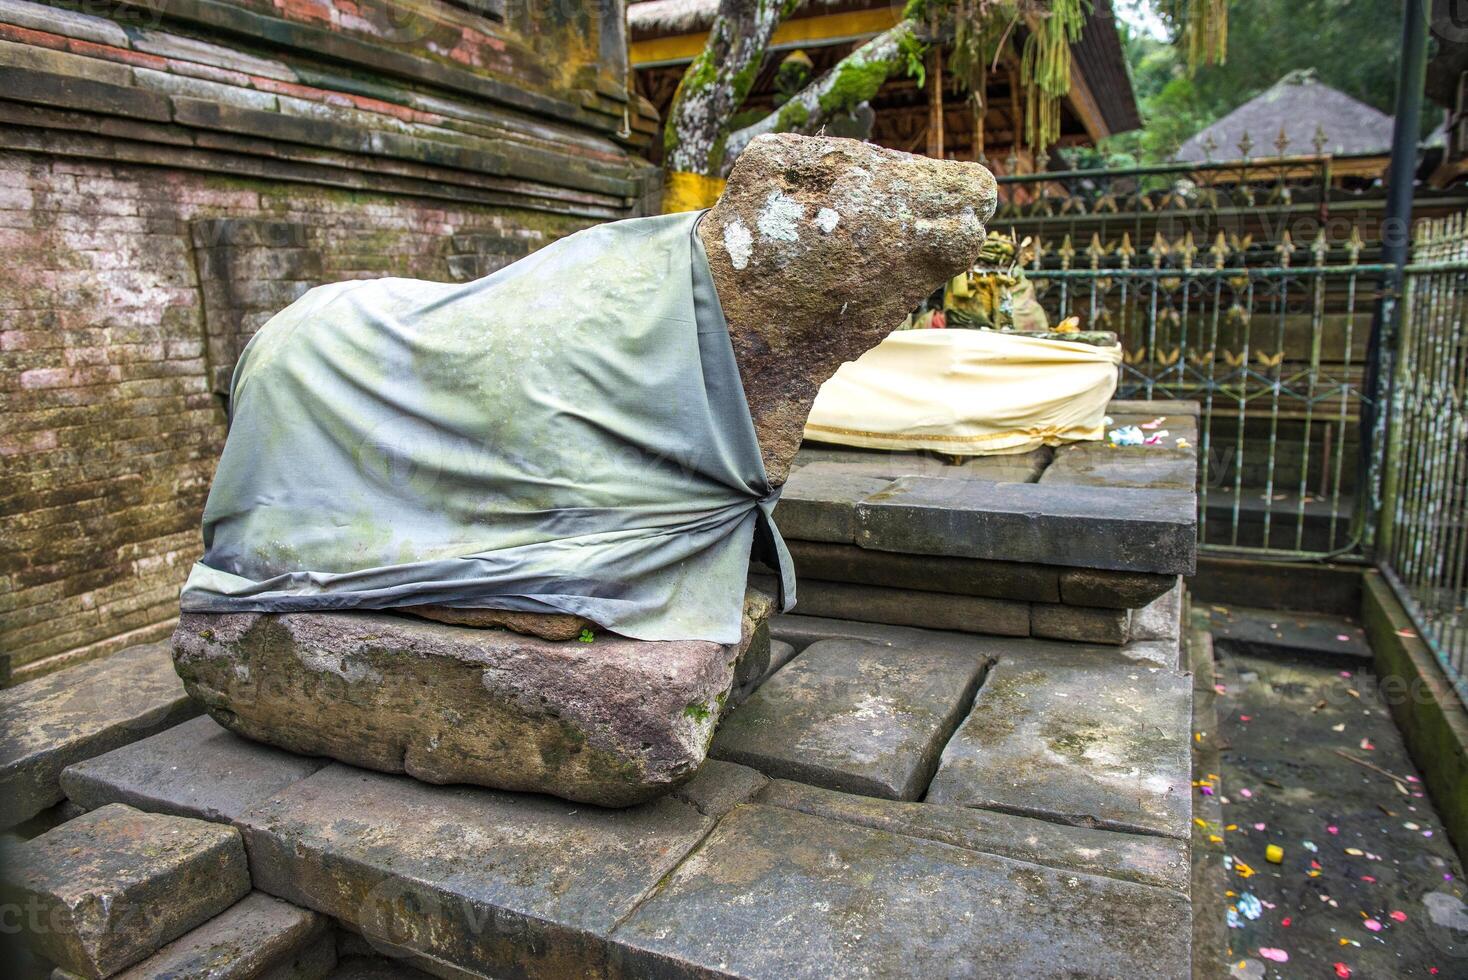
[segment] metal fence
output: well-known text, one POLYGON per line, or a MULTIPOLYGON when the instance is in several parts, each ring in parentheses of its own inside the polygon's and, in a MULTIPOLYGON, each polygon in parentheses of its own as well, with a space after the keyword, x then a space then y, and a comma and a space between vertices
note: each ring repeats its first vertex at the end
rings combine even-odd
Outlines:
MULTIPOLYGON (((1357 489, 1361 410, 1371 319, 1380 280, 1388 270, 1379 263, 1382 208, 1381 159, 1338 159, 1325 155, 1288 155, 1288 143, 1279 141, 1274 156, 1250 157, 1254 145, 1239 146, 1240 160, 1125 169, 1048 172, 1002 177, 994 227, 1031 240, 1027 272, 1052 322, 1074 314, 1087 328, 1117 332, 1126 351, 1118 397, 1197 400, 1200 404, 1200 545, 1206 550, 1274 557, 1311 558, 1356 551, 1360 525, 1357 489)), ((1424 192, 1419 209, 1429 214, 1468 208, 1462 191, 1424 192)))
POLYGON ((1468 215, 1418 223, 1411 262, 1408 266, 1398 336, 1376 553, 1382 570, 1411 615, 1423 640, 1433 649, 1464 700, 1468 702, 1468 490, 1468 215))

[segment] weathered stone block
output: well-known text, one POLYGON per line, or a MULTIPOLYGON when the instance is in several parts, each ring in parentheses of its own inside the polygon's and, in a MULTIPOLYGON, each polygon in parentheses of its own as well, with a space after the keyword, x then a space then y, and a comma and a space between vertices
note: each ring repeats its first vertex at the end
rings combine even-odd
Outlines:
POLYGON ((1053 461, 1045 470, 1039 481, 1041 485, 1062 485, 1182 490, 1193 490, 1197 477, 1197 449, 1168 446, 1117 447, 1101 443, 1077 443, 1059 448, 1053 461))
POLYGON ((749 767, 716 759, 708 759, 692 780, 674 789, 670 794, 672 798, 691 805, 706 816, 719 818, 737 805, 747 802, 770 782, 769 778, 749 767))
POLYGON ((974 701, 973 709, 948 744, 926 797, 929 802, 980 807, 1065 822, 1074 825, 1188 838, 1190 812, 1190 683, 1183 674, 1130 661, 1102 649, 1044 643, 1031 640, 1001 656, 974 701))
POLYGON ((851 583, 954 594, 1039 602, 1060 602, 1060 577, 1066 571, 1057 567, 1021 562, 989 561, 933 555, 912 555, 866 549, 849 545, 790 539, 788 546, 801 583, 807 579, 851 583))
MULTIPOLYGON (((320 980, 336 967, 336 944, 327 920, 315 912, 302 909, 259 892, 252 892, 233 906, 113 978, 117 980, 162 980, 166 978, 213 980, 320 980)), ((75 975, 58 969, 51 980, 64 980, 75 975)))
POLYGON ((857 502, 857 545, 875 550, 1175 574, 1193 574, 1196 556, 1196 496, 1189 491, 1053 485, 1023 485, 912 477, 901 479, 857 502))
POLYGON ((774 807, 755 805, 738 808, 720 822, 704 844, 615 932, 614 967, 617 976, 825 978, 850 973, 886 977, 1095 977, 1174 978, 1188 975, 1190 915, 1187 898, 1173 891, 1071 871, 1063 871, 774 807))
POLYGON ((69 971, 96 980, 107 977, 139 961, 233 905, 251 889, 240 833, 231 827, 183 818, 146 813, 115 803, 72 820, 26 843, 6 845, 3 863, 7 886, 42 925, 29 933, 38 953, 69 971))
POLYGON ((723 723, 710 750, 714 757, 750 766, 770 775, 891 799, 917 799, 930 778, 943 745, 966 708, 987 666, 985 659, 966 651, 941 646, 892 648, 857 641, 831 640, 813 644, 769 681, 723 723))
MULTIPOLYGON (((797 614, 1001 636, 1027 636, 1030 631, 1029 603, 975 596, 801 579, 797 614)), ((764 580, 755 578, 756 584, 765 585, 764 580)))
POLYGON ((69 765, 154 734, 197 715, 201 708, 189 699, 173 668, 166 642, 129 648, 109 657, 53 673, 25 685, 0 692, 0 828, 14 825, 63 800, 59 774, 69 765))
POLYGON ((1173 579, 1170 590, 1137 610, 1133 614, 1130 629, 1130 638, 1136 640, 1179 640, 1182 633, 1182 621, 1184 601, 1184 590, 1181 579, 1173 579))
POLYGON ((1173 587, 1177 581, 1177 576, 1157 574, 1096 569, 1073 568, 1061 570, 1059 576, 1060 601, 1073 605, 1107 608, 1134 609, 1147 604, 1173 587))
POLYGON ((466 970, 494 976, 561 977, 599 973, 606 936, 706 834, 715 821, 689 805, 667 797, 639 807, 613 811, 569 804, 546 797, 466 787, 431 786, 408 779, 333 764, 248 812, 238 822, 246 837, 256 888, 336 918, 373 940, 421 953, 466 970))
POLYGON ((798 651, 791 643, 781 640, 771 640, 771 656, 769 668, 762 679, 761 683, 785 666, 797 655, 798 651))
POLYGON ((818 464, 802 467, 791 474, 782 491, 774 516, 786 540, 825 541, 850 544, 856 537, 855 504, 891 484, 889 480, 828 470, 829 464, 818 464))
POLYGON ((1189 878, 1188 844, 1168 838, 1070 826, 1013 814, 940 804, 892 801, 859 796, 783 780, 774 780, 757 795, 756 803, 789 809, 911 837, 916 837, 1041 865, 1159 886, 1187 894, 1189 878))
POLYGON ((471 630, 386 614, 316 613, 308 614, 184 614, 174 638, 176 666, 191 694, 227 729, 301 754, 323 756, 386 772, 403 772, 431 783, 471 782, 618 807, 648 799, 691 777, 701 763, 732 683, 738 648, 700 641, 644 642, 604 634, 591 643, 553 642, 497 630, 471 630))
POLYGON ((69 799, 89 810, 111 803, 123 803, 147 811, 228 823, 255 804, 326 766, 329 760, 297 755, 235 735, 208 717, 199 717, 159 734, 67 768, 61 776, 61 784, 69 799))
POLYGON ((1038 638, 1119 646, 1128 641, 1131 611, 1123 609, 1106 609, 1056 604, 1035 604, 1031 609, 1031 634, 1038 638))

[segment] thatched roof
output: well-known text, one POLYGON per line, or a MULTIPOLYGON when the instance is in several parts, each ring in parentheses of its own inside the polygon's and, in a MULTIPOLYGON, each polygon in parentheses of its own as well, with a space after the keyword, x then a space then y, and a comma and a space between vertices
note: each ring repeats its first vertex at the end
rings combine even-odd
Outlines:
MULTIPOLYGON (((719 0, 631 0, 628 6, 629 35, 633 40, 695 33, 708 30, 719 7, 719 0)), ((800 17, 871 7, 872 3, 859 0, 806 0, 800 11, 800 17)))
POLYGON ((1342 156, 1387 153, 1391 145, 1393 122, 1390 116, 1319 81, 1311 70, 1288 73, 1266 91, 1188 139, 1177 152, 1177 160, 1188 162, 1234 159, 1244 155, 1239 146, 1246 133, 1251 144, 1250 157, 1275 156, 1280 132, 1288 139, 1287 154, 1312 154, 1319 140, 1320 152, 1342 156), (1206 149, 1210 139, 1213 146, 1211 153, 1206 149))

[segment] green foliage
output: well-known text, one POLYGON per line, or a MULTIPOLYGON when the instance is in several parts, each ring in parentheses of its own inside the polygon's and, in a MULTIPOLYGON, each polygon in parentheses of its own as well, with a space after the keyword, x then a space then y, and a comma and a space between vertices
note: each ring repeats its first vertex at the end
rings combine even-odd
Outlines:
POLYGON ((898 44, 899 56, 903 59, 907 76, 915 78, 918 88, 923 88, 926 83, 926 72, 925 57, 927 53, 927 46, 909 31, 900 37, 898 44))
MULTIPOLYGON (((1400 34, 1401 0, 1231 0, 1227 62, 1221 65, 1201 65, 1190 78, 1185 54, 1173 44, 1123 32, 1126 52, 1145 129, 1108 139, 1102 149, 1107 154, 1129 156, 1141 163, 1166 162, 1187 138, 1271 86, 1289 71, 1314 67, 1321 81, 1388 113, 1392 112, 1400 34)), ((1274 134, 1253 134, 1258 143, 1267 145, 1274 134)), ((1428 112, 1425 130, 1436 124, 1434 114, 1428 112)), ((1220 157, 1234 148, 1220 147, 1220 157)), ((1306 153, 1310 147, 1294 147, 1306 153)))
POLYGON ((595 634, 590 628, 583 628, 580 633, 578 640, 584 643, 593 643, 595 640, 595 634))

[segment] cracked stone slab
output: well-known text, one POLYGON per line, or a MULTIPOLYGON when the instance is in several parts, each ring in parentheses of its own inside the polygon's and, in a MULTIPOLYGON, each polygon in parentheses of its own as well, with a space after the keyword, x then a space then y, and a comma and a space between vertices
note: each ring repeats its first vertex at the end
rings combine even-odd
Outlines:
POLYGON ((548 641, 500 630, 479 630, 378 613, 340 612, 285 614, 183 614, 174 637, 175 664, 189 691, 221 725, 236 733, 303 755, 324 756, 378 771, 404 772, 426 782, 480 784, 614 806, 648 800, 693 775, 703 761, 739 661, 740 648, 699 641, 647 642, 603 634, 590 643, 548 641))
POLYGON ((707 833, 715 821, 688 804, 667 797, 636 807, 612 811, 541 796, 469 787, 432 786, 410 779, 333 764, 248 811, 236 822, 246 837, 255 887, 295 904, 324 913, 368 937, 471 971, 495 976, 560 977, 601 973, 607 935, 707 833))
POLYGON ((930 777, 943 745, 967 706, 988 662, 970 651, 943 644, 891 647, 859 641, 836 639, 811 644, 723 722, 711 746, 711 756, 753 767, 763 773, 862 794, 897 799, 917 799, 930 777))
POLYGON ((1189 851, 1186 842, 1160 837, 1069 826, 1013 814, 949 805, 881 800, 820 788, 786 780, 774 780, 756 796, 756 802, 882 830, 1048 866, 1164 887, 1187 894, 1189 886, 1189 851))
POLYGON ((1032 484, 1008 484, 905 476, 876 493, 868 494, 856 504, 856 545, 875 550, 1173 574, 1193 574, 1196 560, 1196 496, 1190 491, 1032 484))
POLYGON ((1190 732, 1191 688, 1188 676, 1092 647, 1026 641, 999 655, 968 715, 944 749, 940 765, 926 795, 928 802, 985 808, 1086 826, 1187 839, 1191 814, 1190 732))
MULTIPOLYGON (((141 962, 117 975, 110 980, 163 980, 169 978, 208 980, 318 980, 332 971, 337 963, 336 942, 325 917, 255 891, 197 928, 181 936, 141 962)), ((67 980, 76 975, 57 970, 51 980, 67 980)))
POLYGON ((67 766, 149 736, 200 714, 200 707, 190 700, 173 669, 167 642, 131 647, 110 656, 56 672, 0 693, 0 828, 10 827, 30 818, 65 799, 58 778, 67 766))
POLYGON ((142 810, 228 823, 253 805, 326 766, 331 760, 298 755, 235 735, 206 715, 66 769, 60 780, 69 800, 89 810, 111 803, 124 803, 142 810))
POLYGON ((695 853, 615 932, 614 965, 619 976, 828 978, 833 977, 1087 977, 1174 978, 1188 975, 1191 918, 1187 898, 1171 890, 1042 866, 776 807, 749 805, 730 812, 695 853))
POLYGON ((29 933, 36 952, 73 974, 99 980, 134 964, 233 905, 250 891, 250 878, 240 834, 234 828, 199 820, 141 812, 122 804, 112 804, 78 817, 27 842, 7 845, 0 854, 7 889, 50 926, 29 933))

